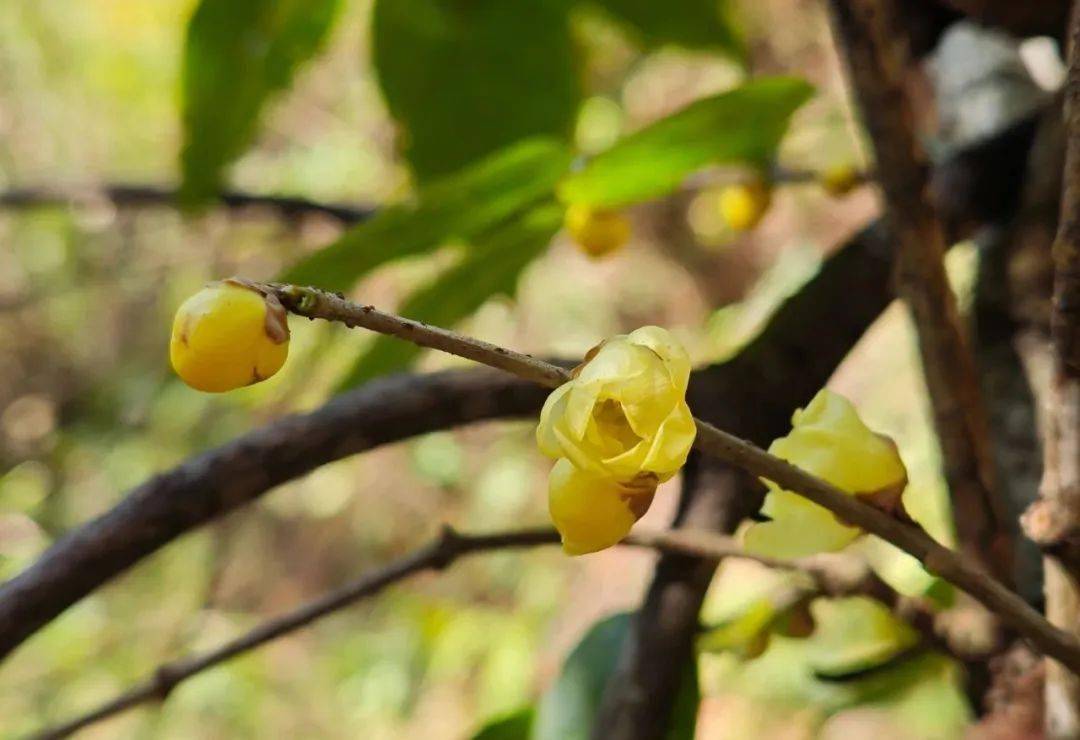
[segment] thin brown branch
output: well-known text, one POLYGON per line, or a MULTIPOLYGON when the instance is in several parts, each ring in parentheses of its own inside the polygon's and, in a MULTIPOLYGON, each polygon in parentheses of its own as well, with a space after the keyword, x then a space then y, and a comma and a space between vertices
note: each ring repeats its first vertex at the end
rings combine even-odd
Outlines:
POLYGON ((297 478, 329 462, 413 436, 482 420, 535 415, 543 401, 545 392, 530 383, 487 369, 384 378, 337 398, 312 413, 287 417, 192 459, 139 485, 111 510, 81 526, 51 546, 31 567, 0 586, 0 657, 6 655, 31 634, 88 593, 181 534, 248 503, 279 484, 297 478))
MULTIPOLYGON (((1070 28, 1069 62, 1065 96, 1065 138, 1066 146, 1060 218, 1054 249, 1054 298, 1051 323, 1054 339, 1054 375, 1049 393, 1051 401, 1045 445, 1042 498, 1025 518, 1025 527, 1042 545, 1049 546, 1051 554, 1044 560, 1046 612, 1050 622, 1080 636, 1080 590, 1076 571, 1067 567, 1068 554, 1074 562, 1080 551, 1080 6, 1074 5, 1070 28)), ((1080 676, 1055 661, 1047 662, 1045 729, 1049 738, 1074 738, 1080 736, 1080 676)))
MULTIPOLYGON (((25 209, 55 206, 68 207, 75 205, 106 201, 120 207, 142 207, 155 206, 176 207, 181 204, 177 188, 152 185, 110 184, 97 187, 74 189, 35 187, 14 188, 0 193, 0 208, 25 209)), ((311 214, 328 216, 346 224, 358 223, 372 217, 373 209, 333 203, 323 203, 297 197, 265 195, 230 190, 220 193, 216 199, 220 205, 232 209, 263 208, 291 218, 311 214)))
MULTIPOLYGON (((969 556, 948 550, 915 525, 906 523, 744 440, 696 418, 697 436, 694 446, 701 451, 790 490, 827 509, 842 520, 878 536, 918 559, 927 568, 968 593, 1045 653, 1080 673, 1080 639, 1054 626, 969 556)), ((552 388, 570 379, 570 372, 533 357, 445 330, 383 312, 368 305, 360 305, 316 288, 267 284, 259 287, 277 297, 287 309, 302 316, 340 322, 352 327, 360 327, 402 338, 420 346, 447 352, 511 372, 552 388)))
MULTIPOLYGON (((89 726, 145 703, 164 700, 179 684, 195 675, 301 628, 359 601, 376 595, 386 588, 421 572, 446 569, 464 556, 492 551, 524 548, 559 543, 559 534, 550 528, 517 530, 483 535, 460 534, 445 526, 440 535, 430 544, 371 572, 319 598, 261 624, 239 637, 211 650, 162 665, 148 679, 84 714, 31 736, 33 740, 59 740, 89 726)), ((657 550, 661 552, 715 561, 731 556, 753 559, 771 567, 802 570, 812 577, 816 587, 805 594, 808 598, 814 593, 835 594, 867 591, 865 583, 840 581, 818 566, 748 555, 729 537, 706 532, 637 531, 619 544, 657 550)))
POLYGON ((904 29, 898 24, 895 0, 830 0, 835 33, 846 55, 850 77, 874 146, 877 171, 893 236, 897 239, 897 291, 910 310, 916 326, 926 380, 944 460, 945 476, 952 495, 959 539, 963 548, 1006 583, 1013 576, 1006 509, 995 493, 987 421, 973 360, 961 325, 957 305, 944 269, 945 240, 942 225, 928 196, 928 160, 915 132, 915 111, 904 87, 909 70, 910 49, 904 29))
MULTIPOLYGON (((250 502, 273 487, 331 461, 409 436, 480 420, 536 415, 546 395, 540 387, 504 374, 482 370, 381 379, 334 400, 312 414, 286 418, 246 434, 154 478, 132 490, 111 511, 81 525, 53 545, 28 569, 0 587, 0 658, 85 595, 180 535, 250 502)), ((792 409, 815 392, 846 349, 890 300, 884 285, 890 259, 890 242, 878 224, 861 232, 827 261, 817 276, 771 320, 768 326, 748 348, 730 361, 693 372, 688 396, 697 412, 765 445, 787 421, 792 409), (823 353, 821 341, 807 327, 832 326, 831 336, 846 338, 839 348, 823 353), (776 403, 780 388, 792 400, 783 409, 776 403), (794 363, 803 368, 801 373, 778 372, 794 363)))

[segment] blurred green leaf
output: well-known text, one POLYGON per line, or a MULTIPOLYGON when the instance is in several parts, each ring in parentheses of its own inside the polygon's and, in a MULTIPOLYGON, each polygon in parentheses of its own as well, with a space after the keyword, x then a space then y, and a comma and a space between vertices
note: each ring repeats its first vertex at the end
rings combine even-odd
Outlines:
MULTIPOLYGON (((592 722, 600 705, 607 682, 613 675, 622 646, 629 633, 631 622, 630 613, 620 613, 596 623, 583 638, 568 657, 558 678, 545 694, 540 703, 533 729, 533 740, 587 740, 591 735, 592 722)), ((687 666, 672 715, 672 724, 665 736, 666 740, 693 740, 696 723, 696 716, 700 699, 696 667, 692 661, 687 666)))
POLYGON ((716 51, 741 59, 744 53, 743 41, 733 21, 731 3, 726 0, 669 0, 663 3, 652 0, 594 0, 594 2, 638 34, 647 45, 655 46, 670 43, 690 48, 698 48, 716 51))
POLYGON ((428 252, 454 239, 471 239, 548 196, 556 183, 569 167, 570 153, 562 143, 549 139, 535 139, 516 144, 454 174, 442 178, 421 190, 415 205, 400 205, 384 209, 373 219, 351 229, 335 242, 291 268, 281 279, 287 282, 316 285, 328 290, 346 290, 364 274, 387 261, 428 252))
POLYGON ((705 652, 722 652, 729 651, 742 658, 756 657, 767 646, 768 632, 779 615, 774 604, 768 598, 753 602, 743 614, 721 623, 712 626, 698 641, 698 649, 705 652))
POLYGON ((422 477, 440 486, 453 486, 461 480, 464 466, 464 453, 453 435, 447 432, 434 432, 417 439, 411 446, 411 453, 414 470, 422 477))
POLYGON ((318 51, 332 25, 339 4, 338 0, 202 0, 189 21, 182 60, 182 97, 184 140, 181 162, 184 199, 196 205, 212 196, 221 186, 224 168, 244 150, 254 137, 260 112, 271 95, 288 87, 298 67, 318 51))
MULTIPOLYGON (((520 273, 548 244, 563 222, 563 208, 556 204, 550 203, 539 207, 485 235, 477 238, 460 262, 437 278, 434 282, 414 293, 399 310, 400 315, 424 322, 450 326, 471 314, 492 296, 501 293, 513 295, 520 273)), ((342 383, 341 388, 353 387, 371 378, 404 368, 420 354, 420 347, 393 337, 379 336, 360 358, 342 383)))
POLYGON ((630 135, 589 161, 582 169, 567 177, 559 186, 559 197, 565 201, 604 207, 615 207, 659 196, 676 189, 686 176, 707 165, 723 162, 742 162, 762 164, 772 157, 788 125, 790 115, 812 95, 812 87, 800 78, 774 77, 752 81, 733 90, 694 102, 682 110, 630 135))
POLYGON ((511 143, 530 136, 551 135, 568 140, 573 128, 580 92, 565 3, 560 0, 376 0, 373 15, 373 60, 387 105, 401 127, 404 153, 421 181, 450 172, 511 143))
POLYGON ((527 740, 530 736, 536 713, 535 707, 526 707, 513 713, 491 721, 481 729, 473 736, 471 740, 527 740))
POLYGON ((816 599, 810 607, 817 627, 811 641, 810 664, 816 676, 837 679, 850 674, 857 674, 886 663, 918 643, 919 637, 912 627, 896 618, 883 604, 870 598, 859 596, 834 599, 816 599))

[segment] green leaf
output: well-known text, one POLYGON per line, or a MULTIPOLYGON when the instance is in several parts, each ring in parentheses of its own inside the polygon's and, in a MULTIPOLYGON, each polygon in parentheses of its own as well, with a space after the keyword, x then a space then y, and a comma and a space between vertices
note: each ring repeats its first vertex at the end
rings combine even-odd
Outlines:
POLYGON ((677 188, 686 176, 707 165, 724 162, 766 163, 773 156, 794 111, 811 96, 812 87, 803 80, 790 77, 773 77, 753 81, 731 91, 703 99, 627 137, 589 161, 582 169, 567 177, 559 187, 559 195, 564 201, 602 207, 616 207, 663 195, 677 188))
POLYGON ((731 3, 727 0, 668 0, 664 3, 653 0, 594 0, 594 2, 633 31, 650 47, 670 43, 686 47, 717 51, 741 59, 745 51, 742 39, 733 21, 731 3))
POLYGON ((337 241, 294 266, 281 279, 287 282, 316 285, 328 290, 346 290, 367 272, 390 260, 426 253, 453 240, 468 240, 549 196, 555 184, 569 166, 571 157, 565 145, 550 139, 535 139, 516 144, 452 175, 442 178, 421 190, 415 204, 394 206, 381 210, 376 217, 349 230, 337 241))
MULTIPOLYGON (((621 613, 598 622, 588 632, 567 659, 559 676, 541 700, 533 728, 533 740, 589 740, 593 720, 600 705, 607 682, 613 675, 622 646, 629 634, 632 616, 628 613, 621 613)), ((673 711, 672 723, 665 736, 666 740, 693 740, 696 723, 696 716, 700 697, 695 664, 690 662, 682 680, 673 711)))
MULTIPOLYGON (((432 283, 413 294, 400 309, 399 313, 411 319, 447 326, 451 325, 470 315, 492 296, 499 293, 514 294, 519 274, 548 244, 563 222, 563 208, 550 202, 476 240, 459 263, 444 273, 432 283)), ((404 368, 418 356, 421 350, 417 346, 393 337, 379 336, 360 358, 343 382, 341 388, 353 387, 371 378, 404 368)))
POLYGON ((202 0, 189 21, 183 52, 182 69, 182 98, 184 141, 181 159, 183 197, 192 204, 204 201, 220 189, 225 167, 247 147, 255 135, 259 115, 270 96, 288 87, 298 67, 318 51, 332 25, 339 4, 338 0, 202 0))
POLYGON ((450 172, 526 136, 550 135, 569 140, 581 96, 568 23, 566 2, 551 0, 376 0, 373 15, 373 54, 380 87, 392 115, 401 125, 404 153, 421 181, 450 172))
POLYGON ((817 627, 811 641, 810 664, 816 676, 838 679, 851 674, 858 674, 888 662, 917 644, 920 638, 912 627, 898 619, 880 602, 864 597, 848 597, 835 599, 816 599, 810 607, 817 627))
POLYGON ((536 711, 534 707, 526 707, 508 715, 494 720, 487 724, 473 736, 471 740, 528 740, 531 735, 531 729, 535 720, 536 711))

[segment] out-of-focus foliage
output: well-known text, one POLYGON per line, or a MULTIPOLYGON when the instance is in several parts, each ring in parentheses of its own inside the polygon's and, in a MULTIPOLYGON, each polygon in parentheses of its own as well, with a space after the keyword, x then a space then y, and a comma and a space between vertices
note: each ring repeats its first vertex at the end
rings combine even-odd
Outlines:
POLYGON ((472 740, 527 740, 530 736, 535 718, 535 708, 528 707, 492 721, 474 735, 472 740))
POLYGON ((336 241, 287 271, 282 280, 302 284, 313 284, 331 290, 346 290, 369 271, 388 261, 429 252, 454 240, 472 240, 516 213, 522 212, 548 195, 569 166, 569 154, 563 145, 548 139, 535 139, 516 144, 458 172, 437 181, 419 191, 415 205, 399 205, 384 209, 372 220, 348 231, 336 241))
MULTIPOLYGON (((513 296, 521 272, 549 243, 562 222, 562 208, 553 203, 542 205, 487 233, 479 234, 459 262, 428 285, 417 290, 400 308, 401 315, 420 321, 441 324, 454 324, 470 315, 494 295, 503 294, 513 296)), ((388 337, 379 337, 357 362, 341 384, 343 388, 357 385, 373 377, 404 368, 421 350, 414 345, 388 337)))
POLYGON ((189 23, 183 59, 182 96, 185 139, 182 157, 183 191, 188 202, 197 204, 212 196, 222 185, 225 168, 252 142, 260 113, 270 96, 287 88, 299 66, 321 47, 336 15, 340 0, 201 0, 189 23))
POLYGON ((773 155, 787 127, 791 114, 811 96, 812 88, 799 78, 763 78, 730 91, 694 102, 682 110, 626 138, 593 158, 580 170, 561 182, 558 195, 566 201, 600 207, 616 207, 660 196, 677 187, 687 175, 709 164, 738 162, 761 163, 773 155))
POLYGON ((672 0, 668 2, 657 2, 653 0, 592 0, 599 6, 630 28, 644 40, 647 45, 676 44, 690 48, 699 48, 731 55, 740 59, 744 52, 742 36, 734 21, 732 3, 727 0, 672 0))
MULTIPOLYGON (((599 708, 607 681, 615 670, 620 650, 629 633, 632 615, 625 613, 612 616, 595 624, 568 657, 559 676, 540 702, 533 730, 532 740, 587 740, 591 735, 592 720, 599 708)), ((684 675, 665 740, 693 740, 696 723, 696 711, 699 693, 696 668, 690 664, 684 675)))
POLYGON ((559 0, 376 0, 372 24, 373 61, 386 103, 398 123, 403 151, 421 181, 452 172, 517 140, 539 135, 554 135, 568 140, 575 119, 580 93, 565 1, 559 0))

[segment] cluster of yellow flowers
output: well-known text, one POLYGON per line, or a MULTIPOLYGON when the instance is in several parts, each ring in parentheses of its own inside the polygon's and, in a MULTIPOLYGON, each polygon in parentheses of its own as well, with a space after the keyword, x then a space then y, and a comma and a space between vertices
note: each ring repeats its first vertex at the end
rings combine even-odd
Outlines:
MULTIPOLYGON (((875 505, 888 509, 896 506, 907 483, 907 473, 894 441, 869 429, 859 417, 853 405, 843 397, 826 389, 819 392, 806 408, 794 412, 792 432, 770 444, 769 452, 787 461, 853 495, 872 499, 875 505)), ((781 558, 794 558, 842 549, 861 535, 861 530, 841 522, 828 510, 795 493, 784 490, 771 481, 765 480, 769 490, 761 511, 772 521, 754 524, 745 532, 744 545, 749 552, 781 558)))
POLYGON ((170 357, 173 368, 182 380, 192 388, 206 392, 224 392, 256 383, 271 377, 283 366, 287 357, 290 337, 285 310, 275 298, 240 280, 231 279, 209 284, 182 304, 175 315, 170 344, 170 357))
POLYGON ((696 434, 695 422, 685 399, 691 365, 685 349, 665 329, 651 326, 609 339, 590 352, 571 380, 554 391, 545 402, 536 435, 541 452, 558 460, 549 478, 549 509, 567 553, 577 555, 605 549, 621 541, 650 506, 658 484, 671 478, 684 464, 696 434))

